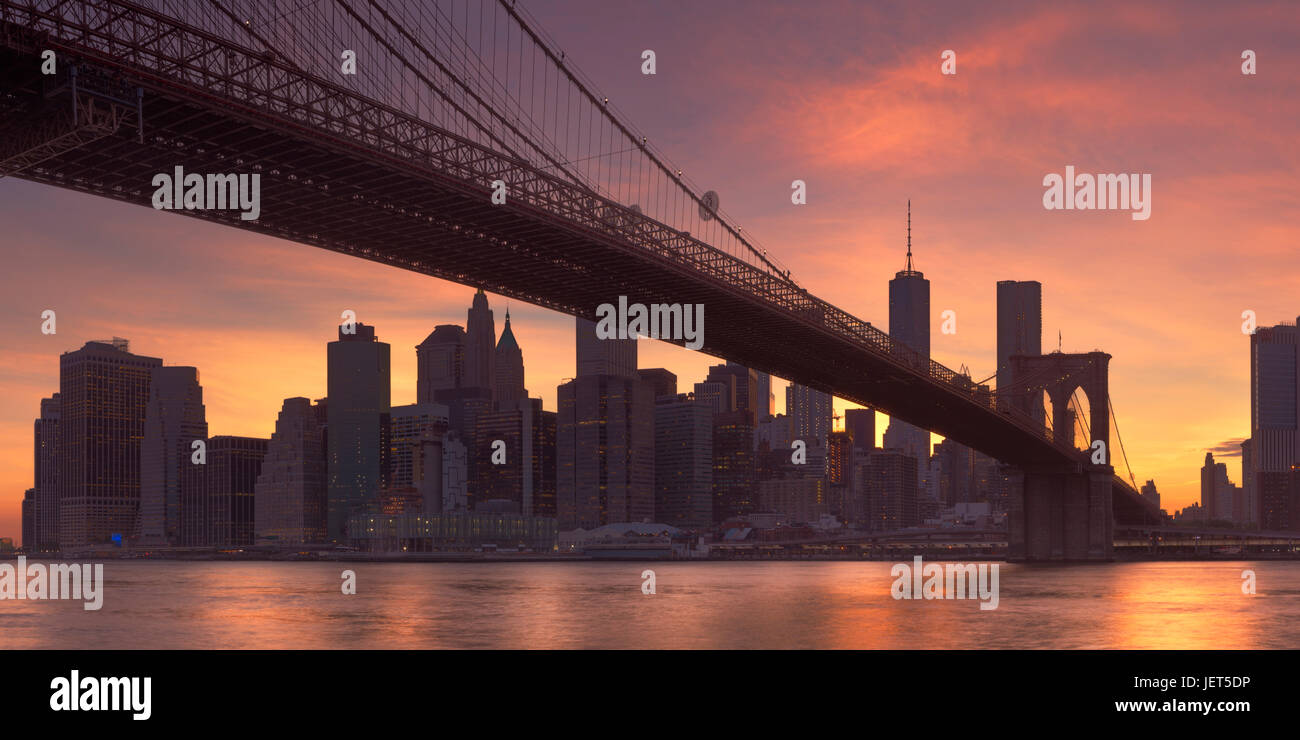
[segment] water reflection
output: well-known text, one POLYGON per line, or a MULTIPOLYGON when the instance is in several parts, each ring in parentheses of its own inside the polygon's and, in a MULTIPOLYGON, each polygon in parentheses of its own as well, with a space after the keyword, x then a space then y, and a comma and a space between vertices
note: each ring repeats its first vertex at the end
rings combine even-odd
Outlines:
POLYGON ((1300 646, 1300 562, 1139 563, 1061 566, 1001 564, 999 609, 980 611, 978 600, 896 600, 891 597, 891 563, 809 562, 723 563, 233 563, 107 562, 104 607, 96 613, 83 610, 80 602, 0 601, 0 648, 240 648, 560 648, 747 649, 770 648, 864 649, 1061 648, 1292 648, 1300 646), (349 568, 357 573, 357 595, 342 595, 340 574, 349 568), (641 592, 641 570, 655 569, 658 593, 648 596, 641 592), (1257 572, 1258 595, 1241 593, 1243 569, 1257 572))

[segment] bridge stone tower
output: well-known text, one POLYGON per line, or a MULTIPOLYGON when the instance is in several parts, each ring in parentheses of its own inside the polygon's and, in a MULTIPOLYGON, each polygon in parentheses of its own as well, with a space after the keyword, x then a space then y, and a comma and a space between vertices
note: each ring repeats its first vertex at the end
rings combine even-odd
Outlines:
POLYGON ((1083 390, 1089 400, 1088 443, 1103 442, 1103 463, 1094 465, 1081 451, 1079 464, 1016 467, 1009 470, 1009 559, 1016 561, 1071 561, 1112 559, 1113 533, 1112 499, 1114 470, 1110 463, 1108 399, 1108 365, 1111 355, 1098 351, 1080 354, 1051 353, 1037 356, 1011 355, 1008 387, 999 389, 999 396, 1028 414, 1045 392, 1052 409, 1052 439, 1072 445, 1075 419, 1069 403, 1078 388, 1083 390))

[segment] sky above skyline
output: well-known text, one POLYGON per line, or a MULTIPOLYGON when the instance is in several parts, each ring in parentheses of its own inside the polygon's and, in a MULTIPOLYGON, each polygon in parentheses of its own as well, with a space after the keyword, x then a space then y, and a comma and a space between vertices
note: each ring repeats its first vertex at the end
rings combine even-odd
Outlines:
MULTIPOLYGON (((1110 392, 1136 482, 1154 479, 1170 512, 1199 499, 1199 469, 1208 448, 1239 455, 1232 442, 1249 435, 1249 353, 1241 313, 1251 309, 1265 326, 1300 315, 1296 179, 1300 18, 1289 3, 1005 3, 996 8, 965 3, 577 2, 522 2, 578 67, 697 184, 719 192, 724 210, 784 262, 808 291, 878 326, 888 325, 887 283, 904 262, 907 199, 912 200, 915 265, 931 282, 932 357, 979 380, 995 372, 995 284, 999 279, 1038 280, 1043 284, 1043 350, 1082 351, 1110 352, 1110 392), (1146 173, 1152 176, 1151 219, 1134 222, 1127 211, 1047 211, 1042 178, 1069 165, 1088 173, 1146 173), (793 179, 807 181, 807 205, 790 204, 793 179), (957 75, 939 73, 944 49, 957 52, 957 75), (641 75, 642 50, 656 51, 657 75, 641 75), (1258 74, 1241 74, 1241 52, 1256 51, 1258 74), (938 331, 945 309, 957 314, 956 335, 938 331)), ((325 395, 325 348, 346 308, 393 346, 393 403, 415 401, 415 347, 438 323, 464 323, 473 289, 318 249, 5 177, 0 180, 0 307, 10 319, 0 329, 0 536, 19 537, 19 501, 32 483, 32 425, 42 398, 58 390, 58 355, 94 338, 127 337, 134 352, 199 368, 211 434, 270 436, 283 398, 325 395), (58 334, 40 334, 41 311, 57 310, 58 334)), ((573 320, 490 294, 499 334, 507 305, 524 355, 527 388, 553 410, 557 384, 574 374, 573 320)), ((642 339, 640 365, 673 369, 685 390, 719 359, 642 339)), ((1229 477, 1240 483, 1239 458, 1232 458, 1229 477)))

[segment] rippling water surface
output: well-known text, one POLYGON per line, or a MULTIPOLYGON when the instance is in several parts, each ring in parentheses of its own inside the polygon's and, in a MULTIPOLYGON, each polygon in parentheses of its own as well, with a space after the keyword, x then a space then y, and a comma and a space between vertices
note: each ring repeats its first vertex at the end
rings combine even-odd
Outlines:
POLYGON ((1001 564, 999 608, 982 612, 976 600, 913 601, 892 599, 889 562, 635 563, 587 562, 481 563, 291 563, 107 561, 103 609, 85 612, 80 602, 0 601, 0 648, 526 648, 905 648, 1300 648, 1300 562, 1177 562, 1055 566, 1001 564), (340 573, 347 568, 357 572, 357 595, 342 595, 340 573), (641 572, 648 567, 656 572, 657 594, 641 593, 641 572), (1257 573, 1257 595, 1242 594, 1242 571, 1257 573))

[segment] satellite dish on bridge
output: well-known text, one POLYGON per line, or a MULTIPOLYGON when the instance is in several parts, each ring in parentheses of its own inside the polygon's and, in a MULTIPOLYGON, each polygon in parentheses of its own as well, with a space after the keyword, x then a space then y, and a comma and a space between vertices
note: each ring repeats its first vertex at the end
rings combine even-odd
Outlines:
POLYGON ((703 194, 699 208, 699 212, 700 218, 704 221, 709 221, 713 219, 720 202, 718 194, 714 191, 710 190, 703 194))

